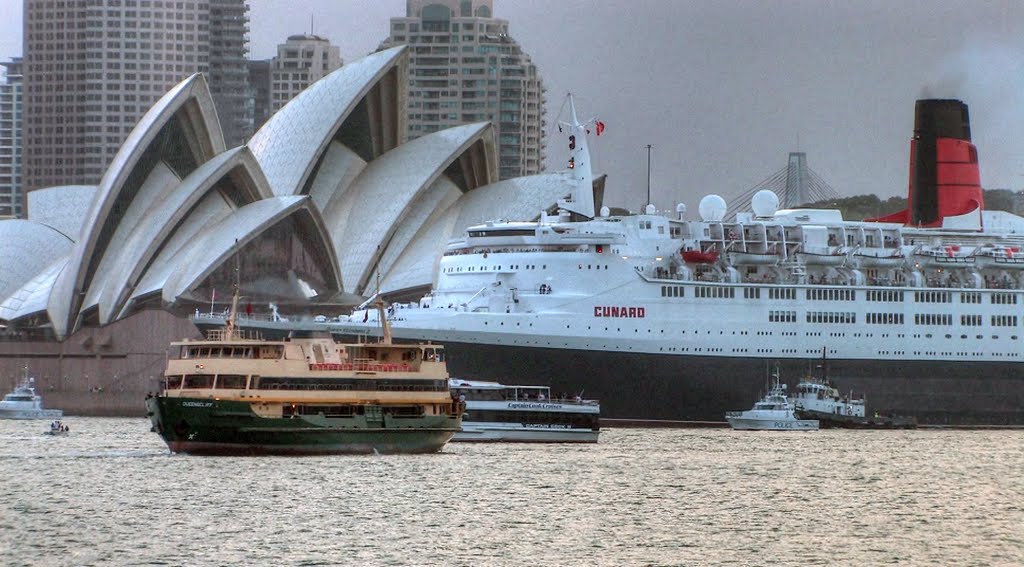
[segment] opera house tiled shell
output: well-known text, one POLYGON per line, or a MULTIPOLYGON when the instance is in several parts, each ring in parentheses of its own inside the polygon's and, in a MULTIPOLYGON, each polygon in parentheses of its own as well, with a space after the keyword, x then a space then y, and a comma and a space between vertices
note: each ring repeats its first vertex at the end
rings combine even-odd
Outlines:
POLYGON ((251 302, 335 302, 338 297, 368 296, 378 290, 393 293, 430 287, 446 241, 470 225, 491 219, 531 217, 550 209, 571 191, 568 175, 555 173, 498 181, 494 134, 489 122, 446 129, 403 144, 407 55, 402 46, 356 60, 314 84, 274 115, 244 146, 226 149, 212 99, 202 74, 189 77, 162 97, 136 125, 97 186, 54 187, 30 193, 28 219, 0 221, 0 324, 51 329, 58 340, 84 327, 107 325, 144 309, 189 310, 217 299, 227 301, 235 281, 241 281, 241 293, 251 302))

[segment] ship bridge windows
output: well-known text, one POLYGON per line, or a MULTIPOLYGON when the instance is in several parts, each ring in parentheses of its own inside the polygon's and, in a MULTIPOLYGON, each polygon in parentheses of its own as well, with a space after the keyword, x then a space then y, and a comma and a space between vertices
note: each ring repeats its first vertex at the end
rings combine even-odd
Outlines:
POLYGON ((744 288, 744 298, 749 299, 760 299, 760 288, 753 287, 744 288))
POLYGON ((856 313, 852 312, 830 312, 808 311, 806 314, 806 322, 811 323, 844 324, 851 324, 856 323, 856 313))
POLYGON ((896 290, 867 290, 866 295, 867 301, 880 302, 900 302, 904 301, 904 292, 896 290))
POLYGON ((811 288, 806 290, 806 295, 808 300, 841 301, 855 301, 855 290, 851 289, 817 288, 811 288))
POLYGON ((992 315, 991 318, 991 326, 1013 327, 1017 326, 1018 322, 1018 317, 1015 315, 992 315))
POLYGON ((184 376, 180 375, 171 375, 165 377, 165 390, 177 390, 181 388, 183 381, 184 376))
POLYGON ((1018 295, 1015 293, 1007 293, 997 292, 991 294, 991 304, 1010 305, 1016 305, 1018 302, 1018 295))
POLYGON ((210 389, 213 387, 214 377, 213 375, 201 374, 189 374, 184 376, 183 389, 210 389))
POLYGON ((960 302, 963 304, 981 304, 981 292, 960 292, 960 302))
POLYGON ((219 374, 216 378, 216 388, 223 389, 246 389, 247 376, 245 375, 229 374, 219 374))
POLYGON ((914 291, 914 301, 918 303, 952 303, 952 293, 948 291, 914 291))
POLYGON ((914 314, 914 321, 915 325, 952 326, 952 314, 935 314, 925 313, 923 314, 914 314))
POLYGON ((904 313, 886 313, 873 312, 865 314, 867 324, 895 324, 902 325, 904 322, 904 313))

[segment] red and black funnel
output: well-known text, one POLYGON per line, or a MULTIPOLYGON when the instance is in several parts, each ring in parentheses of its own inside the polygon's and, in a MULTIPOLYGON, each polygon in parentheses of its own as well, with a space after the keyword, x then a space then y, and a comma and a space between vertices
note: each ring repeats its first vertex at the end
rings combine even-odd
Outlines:
POLYGON ((907 210, 875 220, 885 222, 901 222, 911 226, 940 227, 944 218, 966 214, 984 207, 976 148, 971 142, 968 106, 961 101, 949 99, 926 99, 916 101, 914 133, 911 143, 908 206, 907 210))

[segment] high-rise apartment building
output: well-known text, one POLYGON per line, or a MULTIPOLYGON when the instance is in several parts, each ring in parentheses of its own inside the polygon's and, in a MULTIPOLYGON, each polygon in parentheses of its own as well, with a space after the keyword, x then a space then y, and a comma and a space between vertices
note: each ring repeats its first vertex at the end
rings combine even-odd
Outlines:
POLYGON ((254 133, 254 110, 248 84, 247 38, 248 34, 248 6, 245 0, 209 0, 209 83, 227 145, 231 147, 244 143, 254 133))
POLYGON ((271 60, 248 60, 248 77, 249 95, 253 102, 253 113, 254 131, 259 129, 269 118, 271 114, 270 81, 271 60))
POLYGON ((21 175, 20 170, 22 147, 21 139, 22 121, 22 58, 13 58, 10 62, 0 63, 6 70, 5 78, 0 83, 0 218, 21 217, 21 175))
POLYGON ((493 0, 407 0, 406 17, 391 18, 390 37, 382 43, 382 48, 402 44, 410 45, 407 134, 409 139, 460 124, 491 120, 497 135, 501 179, 542 172, 544 168, 545 124, 545 91, 542 80, 530 58, 508 34, 508 21, 493 17, 493 0))
MULTIPOLYGON (((237 80, 245 81, 246 0, 24 0, 24 105, 22 178, 25 191, 57 185, 96 184, 136 121, 171 87, 196 71, 210 73, 211 91, 227 97, 237 96, 237 80)), ((230 117, 224 128, 229 135, 237 124, 230 117)), ((229 118, 237 108, 221 106, 229 118)), ((238 144, 244 140, 228 137, 227 144, 238 144)))
POLYGON ((271 61, 269 94, 270 98, 270 114, 273 114, 300 92, 324 76, 341 67, 343 63, 338 46, 331 45, 327 39, 314 35, 293 35, 283 44, 278 45, 277 54, 271 61))

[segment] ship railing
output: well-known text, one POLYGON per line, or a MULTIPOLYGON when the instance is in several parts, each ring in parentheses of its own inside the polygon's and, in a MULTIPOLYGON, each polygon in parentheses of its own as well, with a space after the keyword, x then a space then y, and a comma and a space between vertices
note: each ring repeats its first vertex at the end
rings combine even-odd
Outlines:
POLYGON ((400 372, 407 373, 413 370, 412 366, 407 363, 380 363, 356 361, 357 362, 337 363, 310 363, 309 368, 313 371, 343 371, 376 372, 384 373, 393 372, 400 372))
POLYGON ((235 328, 231 330, 227 329, 211 329, 206 332, 206 339, 212 341, 223 341, 242 340, 259 341, 263 340, 262 335, 259 331, 255 330, 235 328))

